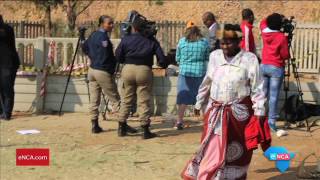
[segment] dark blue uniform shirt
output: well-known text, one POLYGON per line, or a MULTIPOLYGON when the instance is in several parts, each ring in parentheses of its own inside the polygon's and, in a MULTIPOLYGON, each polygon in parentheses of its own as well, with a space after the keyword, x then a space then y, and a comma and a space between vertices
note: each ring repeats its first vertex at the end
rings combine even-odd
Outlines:
POLYGON ((7 24, 0 24, 0 68, 18 69, 20 64, 19 58, 18 54, 16 50, 15 41, 14 31, 12 27, 7 24))
POLYGON ((148 38, 144 36, 139 33, 133 33, 131 34, 123 37, 119 45, 116 50, 116 57, 119 62, 122 63, 126 64, 145 65, 152 67, 153 63, 153 56, 156 55, 158 62, 159 66, 165 67, 167 64, 165 56, 161 48, 159 43, 154 37, 148 38))
POLYGON ((82 47, 84 53, 89 56, 89 57, 91 61, 90 67, 94 69, 106 71, 111 74, 113 74, 115 70, 116 62, 116 61, 113 50, 113 46, 108 36, 107 32, 102 29, 99 29, 99 30, 92 33, 89 37, 84 43, 82 47))

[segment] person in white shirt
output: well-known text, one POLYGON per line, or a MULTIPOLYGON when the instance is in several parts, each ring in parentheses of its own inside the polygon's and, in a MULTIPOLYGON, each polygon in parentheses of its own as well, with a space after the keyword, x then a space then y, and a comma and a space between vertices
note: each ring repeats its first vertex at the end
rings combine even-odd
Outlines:
MULTIPOLYGON (((207 72, 202 83, 199 88, 195 108, 198 110, 194 113, 198 115, 201 108, 205 108, 206 112, 204 120, 204 127, 199 150, 187 165, 182 174, 182 178, 193 180, 222 179, 246 179, 249 165, 251 161, 253 150, 256 149, 258 144, 261 144, 262 149, 265 150, 270 146, 271 139, 267 138, 265 140, 253 139, 257 137, 256 132, 260 129, 262 124, 267 126, 267 121, 265 121, 265 109, 264 105, 266 101, 265 94, 263 87, 263 78, 260 72, 259 63, 255 54, 240 49, 239 44, 241 37, 241 30, 239 25, 226 24, 223 30, 219 30, 220 43, 221 49, 211 52, 207 72)), ((264 137, 270 137, 270 130, 269 135, 264 137)))
POLYGON ((218 28, 218 23, 217 25, 216 19, 213 13, 211 12, 205 12, 202 17, 202 20, 204 24, 208 29, 209 30, 208 35, 208 39, 211 50, 212 51, 218 49, 219 49, 219 43, 216 37, 216 32, 218 28))

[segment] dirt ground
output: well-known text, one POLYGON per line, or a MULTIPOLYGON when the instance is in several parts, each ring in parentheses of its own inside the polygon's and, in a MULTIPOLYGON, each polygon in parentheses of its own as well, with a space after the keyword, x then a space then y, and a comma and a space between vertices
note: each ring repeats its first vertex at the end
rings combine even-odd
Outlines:
MULTIPOLYGON (((1 121, 0 166, 0 180, 23 179, 70 179, 139 180, 176 180, 180 179, 179 175, 186 162, 198 148, 201 129, 201 122, 195 118, 187 121, 190 127, 182 131, 177 131, 172 128, 172 122, 159 117, 153 118, 153 131, 158 133, 160 137, 149 140, 141 140, 140 135, 121 138, 117 137, 117 123, 114 121, 102 121, 101 124, 106 131, 98 135, 93 135, 89 130, 90 126, 87 114, 75 113, 65 114, 61 117, 53 115, 42 115, 38 116, 28 115, 19 115, 14 117, 14 120, 7 122, 1 121), (42 167, 24 167, 15 165, 15 150, 18 148, 50 148, 50 166, 42 167), (23 135, 17 134, 16 130, 22 130, 24 129, 38 129, 42 133, 31 135, 23 135)), ((273 145, 284 146, 290 151, 296 152, 296 156, 291 163, 291 167, 286 173, 282 174, 275 168, 274 162, 269 162, 262 154, 262 150, 255 150, 249 172, 249 180, 267 179, 280 180, 289 180, 296 179, 296 168, 303 158, 307 155, 314 151, 320 157, 320 126, 312 127, 312 132, 308 133, 301 129, 291 129, 288 136, 280 138, 273 136, 273 145)), ((316 159, 310 158, 306 166, 314 168, 316 164, 316 159)), ((139 123, 135 121, 130 121, 130 125, 138 127, 139 123)))

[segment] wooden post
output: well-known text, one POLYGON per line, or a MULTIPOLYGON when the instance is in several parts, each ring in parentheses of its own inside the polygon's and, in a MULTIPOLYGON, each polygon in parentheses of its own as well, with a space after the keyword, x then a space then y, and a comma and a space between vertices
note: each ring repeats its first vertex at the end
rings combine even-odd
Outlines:
MULTIPOLYGON (((72 45, 72 54, 73 56, 76 52, 77 44, 77 42, 73 42, 72 45)), ((78 64, 78 54, 76 54, 75 57, 75 59, 74 64, 78 64)), ((71 65, 72 64, 72 60, 71 58, 69 62, 68 60, 68 64, 71 65)))
MULTIPOLYGON (((296 55, 297 60, 300 60, 301 59, 302 47, 301 49, 302 45, 302 37, 301 39, 303 31, 299 28, 297 28, 297 36, 296 34, 297 38, 297 47, 296 45, 297 57, 296 55)), ((301 69, 302 64, 301 61, 298 61, 298 69, 301 69)))
MULTIPOLYGON (((317 104, 320 104, 320 95, 318 94, 317 100, 317 104)), ((320 84, 320 71, 318 74, 318 84, 320 84)), ((319 39, 320 39, 320 38, 319 37, 319 39)), ((319 86, 318 87, 319 89, 319 86)))
POLYGON ((66 67, 68 64, 68 43, 63 43, 63 60, 62 64, 60 60, 60 62, 63 67, 66 67))
POLYGON ((21 21, 20 23, 20 27, 19 38, 24 38, 24 31, 25 21, 21 21))
POLYGON ((161 21, 158 23, 159 29, 159 33, 158 33, 160 36, 160 41, 159 39, 160 43, 160 44, 163 50, 164 50, 165 47, 164 46, 165 42, 164 44, 164 36, 165 36, 163 28, 164 22, 165 21, 161 21))
POLYGON ((306 28, 304 28, 304 35, 303 39, 304 37, 303 44, 304 49, 303 58, 303 69, 306 69, 307 68, 308 54, 307 56, 308 52, 308 48, 307 50, 308 46, 307 48, 308 44, 308 29, 306 28))
POLYGON ((177 32, 176 28, 177 30, 177 23, 175 20, 173 23, 173 46, 170 48, 175 49, 178 41, 177 40, 177 35, 176 37, 177 32))
MULTIPOLYGON (((44 56, 45 48, 45 39, 42 37, 38 38, 34 46, 35 64, 36 69, 43 69, 45 62, 45 54, 44 56)), ((37 92, 36 93, 37 97, 36 108, 36 113, 42 113, 44 109, 44 97, 40 97, 41 84, 42 80, 43 73, 42 72, 38 72, 36 80, 37 84, 37 89, 36 87, 37 92)))
POLYGON ((172 21, 171 21, 169 22, 168 23, 168 29, 169 27, 168 34, 169 32, 168 36, 169 40, 167 52, 171 49, 173 41, 172 36, 172 31, 173 27, 172 24, 173 26, 172 21))
MULTIPOLYGON (((316 43, 317 45, 317 59, 316 57, 317 65, 317 72, 320 74, 320 29, 318 29, 318 37, 317 35, 318 39, 316 43)), ((320 81, 320 75, 319 76, 319 83, 320 81)), ((320 99, 320 95, 318 95, 319 99, 320 99)), ((318 101, 320 102, 320 100, 318 101)))
POLYGON ((312 69, 317 70, 316 63, 317 65, 317 47, 316 43, 317 39, 316 32, 317 34, 317 29, 313 29, 312 32, 312 37, 311 41, 313 41, 312 44, 313 45, 312 48, 312 65, 311 63, 312 69))
POLYGON ((42 25, 41 32, 43 37, 46 37, 46 32, 47 34, 46 30, 47 32, 45 21, 41 21, 42 25))
POLYGON ((169 37, 168 39, 169 34, 169 30, 168 25, 169 27, 168 21, 166 20, 164 25, 165 27, 165 38, 166 36, 165 41, 165 53, 167 53, 169 48, 169 37))
POLYGON ((296 29, 294 35, 294 48, 293 46, 294 54, 295 58, 296 56, 297 64, 297 68, 299 68, 299 61, 298 63, 299 55, 299 39, 300 35, 299 37, 300 32, 299 29, 296 29))
POLYGON ((36 32, 37 26, 36 22, 33 22, 32 25, 31 30, 32 28, 32 38, 36 38, 37 36, 36 32))

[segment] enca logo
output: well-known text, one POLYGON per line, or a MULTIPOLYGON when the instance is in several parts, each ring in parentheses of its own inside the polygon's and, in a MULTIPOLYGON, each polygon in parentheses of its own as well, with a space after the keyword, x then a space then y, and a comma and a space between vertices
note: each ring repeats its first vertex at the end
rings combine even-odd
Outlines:
POLYGON ((16 165, 19 166, 49 166, 49 162, 50 158, 49 153, 49 149, 16 149, 16 165))
POLYGON ((280 154, 276 153, 270 153, 270 158, 269 159, 273 161, 286 160, 290 160, 290 154, 286 153, 278 153, 280 154))
POLYGON ((282 173, 284 173, 290 166, 290 161, 294 158, 295 154, 296 153, 290 152, 284 147, 278 146, 271 146, 264 152, 264 156, 270 160, 270 161, 274 161, 277 169, 282 173))
POLYGON ((26 155, 20 155, 19 157, 18 155, 18 160, 48 160, 48 156, 40 156, 26 155))

